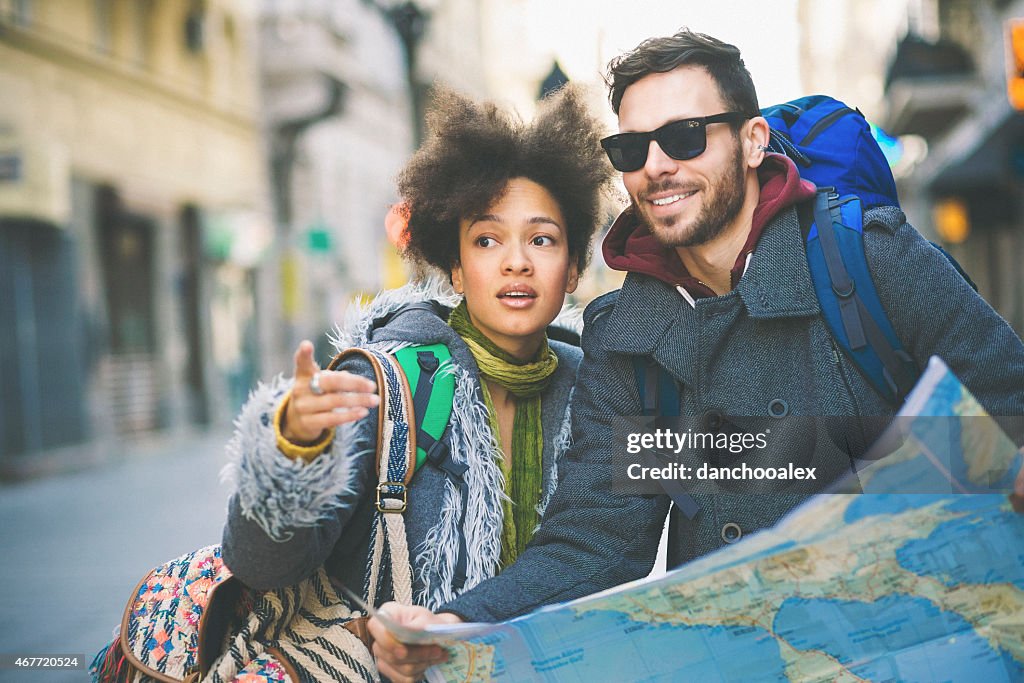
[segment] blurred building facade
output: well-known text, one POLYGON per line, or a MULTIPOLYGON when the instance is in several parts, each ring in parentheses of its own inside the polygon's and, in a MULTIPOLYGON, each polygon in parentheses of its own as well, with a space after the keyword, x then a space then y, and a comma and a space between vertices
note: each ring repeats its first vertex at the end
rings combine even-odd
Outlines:
POLYGON ((830 93, 862 109, 869 119, 900 139, 899 160, 894 169, 902 204, 912 224, 928 237, 942 242, 977 283, 980 293, 1022 334, 1024 325, 1024 191, 1024 115, 1012 107, 1007 95, 1008 66, 1013 63, 1008 30, 1011 20, 1024 20, 1024 0, 803 0, 800 9, 803 49, 803 78, 809 91, 830 93))
POLYGON ((385 214, 398 199, 394 180, 422 136, 422 116, 430 86, 438 81, 477 97, 485 95, 479 4, 474 0, 417 0, 413 3, 382 0, 267 0, 261 5, 260 28, 263 123, 268 143, 275 210, 275 279, 269 279, 264 301, 274 301, 280 322, 266 366, 275 371, 288 371, 296 343, 303 338, 315 339, 319 361, 330 359, 325 334, 338 321, 353 298, 402 284, 409 274, 383 230, 385 214))
POLYGON ((255 267, 271 240, 267 176, 259 122, 255 15, 245 0, 98 0, 92 3, 57 0, 0 0, 0 277, 0 470, 13 474, 55 448, 86 442, 113 446, 123 436, 225 419, 246 391, 257 365, 256 309, 252 295, 255 267))
POLYGON ((317 339, 322 361, 329 352, 324 337, 354 297, 404 283, 409 272, 383 233, 383 217, 397 198, 394 179, 422 136, 422 116, 430 86, 439 81, 475 97, 487 96, 481 3, 471 0, 104 0, 71 4, 61 0, 0 0, 0 263, 0 476, 19 476, 66 465, 67 458, 98 459, 128 436, 145 436, 192 425, 227 424, 257 378, 289 370, 293 349, 301 338, 317 339))

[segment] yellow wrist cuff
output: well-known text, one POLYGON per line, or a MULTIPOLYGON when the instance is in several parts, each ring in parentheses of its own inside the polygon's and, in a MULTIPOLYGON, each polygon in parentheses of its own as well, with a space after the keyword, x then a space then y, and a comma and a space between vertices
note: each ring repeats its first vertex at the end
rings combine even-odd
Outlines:
POLYGON ((301 459, 307 462, 311 461, 327 450, 333 439, 335 431, 333 428, 324 430, 318 440, 311 444, 297 444, 289 440, 284 436, 282 427, 287 406, 291 398, 291 390, 284 397, 276 410, 273 423, 277 447, 282 454, 291 459, 301 459))

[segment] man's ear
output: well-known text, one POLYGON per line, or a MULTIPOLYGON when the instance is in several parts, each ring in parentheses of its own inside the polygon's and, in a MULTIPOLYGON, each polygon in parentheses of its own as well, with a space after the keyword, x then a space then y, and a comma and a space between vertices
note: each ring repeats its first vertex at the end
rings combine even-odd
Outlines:
POLYGON ((761 116, 757 116, 750 119, 744 126, 742 130, 742 141, 744 149, 744 157, 751 168, 758 168, 764 160, 770 140, 770 128, 765 118, 761 116))
POLYGON ((463 275, 461 265, 455 262, 451 267, 450 276, 454 291, 458 294, 464 294, 463 275))
POLYGON ((577 289, 579 282, 579 270, 576 262, 574 260, 570 265, 566 289, 566 293, 569 294, 573 293, 577 289))

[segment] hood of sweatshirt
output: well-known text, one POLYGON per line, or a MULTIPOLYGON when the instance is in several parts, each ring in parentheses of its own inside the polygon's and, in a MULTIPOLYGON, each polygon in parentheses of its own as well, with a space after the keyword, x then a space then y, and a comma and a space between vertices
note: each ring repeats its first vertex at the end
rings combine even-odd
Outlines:
MULTIPOLYGON (((602 250, 605 261, 611 269, 652 276, 673 286, 682 286, 695 297, 716 296, 713 291, 690 274, 674 249, 661 244, 638 217, 632 205, 618 217, 603 242, 602 250)), ((753 213, 751 231, 732 268, 732 286, 735 287, 744 271, 748 256, 754 251, 765 225, 782 210, 815 196, 815 184, 801 178, 794 163, 785 155, 768 153, 758 171, 760 190, 759 201, 753 213)))

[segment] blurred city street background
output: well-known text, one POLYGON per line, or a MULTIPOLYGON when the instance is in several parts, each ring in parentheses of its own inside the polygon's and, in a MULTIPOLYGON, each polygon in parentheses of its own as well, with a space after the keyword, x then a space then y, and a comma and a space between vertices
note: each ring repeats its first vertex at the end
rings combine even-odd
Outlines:
MULTIPOLYGON (((529 118, 540 97, 570 80, 591 86, 593 106, 615 130, 601 79, 608 61, 645 39, 687 26, 737 44, 753 75, 762 106, 823 92, 859 108, 873 124, 896 176, 902 205, 914 227, 951 251, 978 285, 981 293, 1021 334, 1024 321, 1024 0, 739 0, 715 3, 680 0, 23 0, 0 0, 0 530, 0 652, 34 651, 90 653, 107 639, 132 586, 153 565, 218 538, 227 493, 216 484, 232 419, 256 379, 291 370, 291 355, 300 339, 314 339, 321 363, 331 356, 325 336, 353 300, 403 283, 410 274, 382 229, 385 212, 397 200, 394 177, 423 137, 423 113, 433 84, 496 100, 529 118)), ((621 276, 605 268, 598 253, 574 300, 581 304, 617 286, 621 276)), ((607 207, 610 221, 622 204, 607 207)))
MULTIPOLYGON (((150 568, 193 549, 219 542, 228 493, 217 481, 229 432, 214 430, 124 446, 113 461, 85 470, 42 478, 14 487, 0 488, 0 517, 3 521, 3 561, 0 565, 0 653, 83 655, 87 666, 93 655, 109 641, 133 589, 150 568)), ((34 671, 0 670, 0 681, 82 681, 88 677, 84 671, 34 671)))

